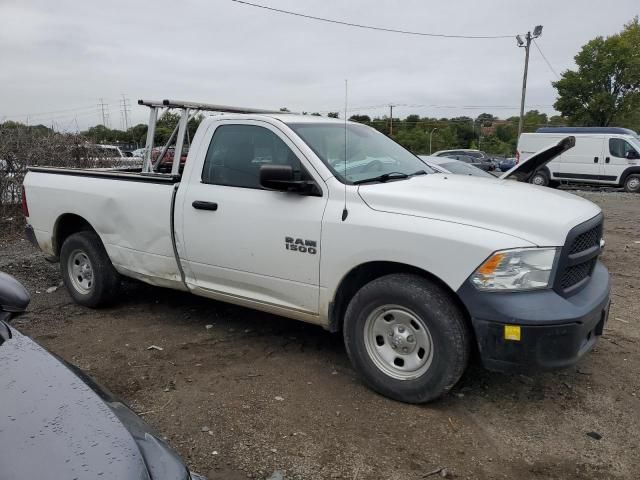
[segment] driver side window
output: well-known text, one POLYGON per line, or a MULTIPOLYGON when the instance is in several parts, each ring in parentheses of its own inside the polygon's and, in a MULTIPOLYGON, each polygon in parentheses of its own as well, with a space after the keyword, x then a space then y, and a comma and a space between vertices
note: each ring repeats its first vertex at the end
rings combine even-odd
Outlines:
POLYGON ((633 146, 632 146, 626 141, 622 139, 618 138, 611 138, 609 141, 609 150, 611 155, 620 158, 626 158, 627 153, 631 151, 636 152, 633 146))
POLYGON ((201 178, 203 183, 247 188, 262 189, 260 182, 260 166, 265 165, 292 165, 295 180, 311 179, 294 152, 279 137, 267 128, 251 125, 222 125, 216 128, 206 155, 201 178))

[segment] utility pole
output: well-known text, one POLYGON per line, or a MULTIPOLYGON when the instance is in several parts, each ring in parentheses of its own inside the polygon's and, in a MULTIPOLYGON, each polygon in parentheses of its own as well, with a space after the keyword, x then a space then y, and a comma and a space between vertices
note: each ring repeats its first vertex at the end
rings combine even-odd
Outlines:
POLYGON ((393 109, 394 105, 390 104, 389 106, 390 110, 390 127, 389 136, 392 136, 393 132, 393 109))
POLYGON ((532 40, 539 37, 542 32, 543 26, 539 25, 534 28, 533 35, 531 32, 527 32, 525 36, 525 40, 523 41, 520 35, 516 35, 517 46, 525 48, 525 61, 523 79, 521 99, 520 114, 518 132, 518 139, 520 136, 523 129, 526 92, 530 47, 532 40))

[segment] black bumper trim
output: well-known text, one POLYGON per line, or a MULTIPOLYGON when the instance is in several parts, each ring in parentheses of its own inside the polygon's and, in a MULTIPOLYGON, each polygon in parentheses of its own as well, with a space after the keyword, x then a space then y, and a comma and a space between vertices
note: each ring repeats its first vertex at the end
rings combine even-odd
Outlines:
POLYGON ((483 365, 490 370, 505 371, 526 371, 544 369, 564 368, 574 364, 591 349, 602 332, 607 319, 610 300, 609 273, 602 263, 597 262, 589 282, 578 292, 569 297, 563 297, 553 290, 502 293, 494 292, 480 292, 467 281, 459 290, 458 294, 470 313, 483 365), (504 324, 520 325, 521 341, 504 340, 504 324))

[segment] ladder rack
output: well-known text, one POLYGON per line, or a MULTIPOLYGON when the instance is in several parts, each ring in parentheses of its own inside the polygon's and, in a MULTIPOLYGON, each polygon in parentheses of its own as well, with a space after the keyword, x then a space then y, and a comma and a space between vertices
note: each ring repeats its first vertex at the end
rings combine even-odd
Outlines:
POLYGON ((254 114, 287 114, 292 112, 232 106, 166 99, 160 101, 154 100, 145 100, 139 99, 138 104, 150 108, 149 121, 145 149, 145 154, 142 173, 153 173, 164 157, 175 137, 175 144, 174 157, 171 174, 178 175, 186 130, 192 112, 205 111, 227 113, 254 114), (155 130, 158 117, 158 110, 164 108, 181 110, 180 119, 178 123, 154 164, 152 162, 152 153, 154 145, 155 130))

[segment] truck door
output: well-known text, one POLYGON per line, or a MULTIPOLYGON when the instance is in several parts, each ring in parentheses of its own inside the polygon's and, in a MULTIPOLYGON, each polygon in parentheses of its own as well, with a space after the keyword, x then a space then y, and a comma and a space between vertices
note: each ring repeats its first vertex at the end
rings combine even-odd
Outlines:
POLYGON ((561 170, 557 174, 557 178, 565 179, 570 181, 599 182, 601 177, 605 160, 603 156, 603 137, 581 136, 577 134, 575 147, 562 154, 560 165, 561 170))
POLYGON ((183 246, 179 254, 184 258, 187 282, 201 294, 219 298, 223 295, 228 301, 244 304, 258 302, 265 308, 271 306, 313 315, 318 313, 321 222, 328 195, 323 182, 291 140, 279 130, 265 122, 247 121, 220 121, 211 125, 202 150, 205 157, 202 171, 193 171, 182 201, 182 230, 183 246), (259 167, 265 164, 290 164, 300 179, 314 180, 323 192, 323 196, 311 196, 266 190, 259 185, 259 167))
POLYGON ((626 159, 627 155, 630 151, 637 152, 636 148, 623 138, 610 138, 607 140, 605 161, 604 168, 604 179, 608 181, 618 183, 620 182, 620 178, 625 169, 631 165, 636 164, 637 160, 635 161, 626 159))

